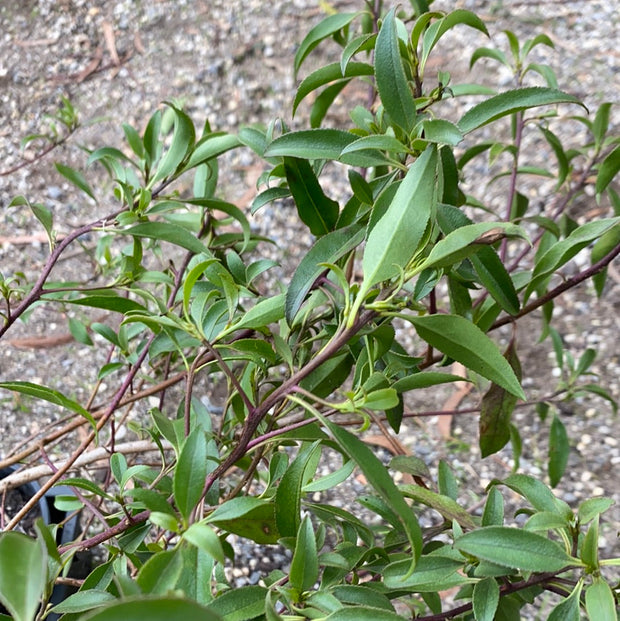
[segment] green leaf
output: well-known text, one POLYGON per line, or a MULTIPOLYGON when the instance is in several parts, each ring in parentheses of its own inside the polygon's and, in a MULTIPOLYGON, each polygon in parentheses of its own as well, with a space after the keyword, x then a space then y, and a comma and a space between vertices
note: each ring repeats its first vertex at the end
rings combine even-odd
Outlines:
MULTIPOLYGON (((63 300, 63 303, 67 303, 113 311, 124 315, 131 311, 147 311, 144 306, 133 300, 116 295, 89 295, 71 300, 63 300)), ((116 340, 118 340, 116 333, 115 335, 116 340)), ((111 334, 106 331, 107 334, 111 334)))
POLYGON ((474 587, 472 600, 474 616, 477 621, 493 621, 495 617, 495 613, 498 606, 500 593, 497 581, 493 578, 489 577, 478 582, 474 587))
POLYGON ((614 503, 613 499, 609 498, 598 498, 590 498, 581 503, 578 509, 578 518, 580 524, 586 524, 597 516, 607 511, 614 503))
POLYGON ((326 617, 324 621, 402 621, 403 617, 393 612, 380 608, 368 606, 354 606, 342 608, 333 612, 326 617))
POLYGON ((596 183, 596 192, 599 196, 604 191, 620 170, 620 145, 608 154, 600 165, 598 171, 596 183))
POLYGON ((26 197, 20 195, 12 199, 8 206, 10 207, 26 205, 30 208, 33 214, 43 226, 47 235, 49 244, 51 249, 54 243, 53 222, 53 217, 52 212, 48 208, 41 204, 35 203, 30 203, 26 197))
POLYGON ((249 539, 260 544, 274 544, 281 536, 278 530, 275 518, 275 508, 273 503, 254 497, 237 497, 225 502, 206 518, 206 522, 214 524, 223 530, 249 539))
POLYGON ((484 23, 475 13, 462 9, 457 9, 434 23, 425 31, 423 38, 422 53, 420 56, 420 64, 423 71, 430 53, 443 35, 450 29, 460 24, 469 26, 489 36, 487 29, 484 23))
POLYGON ((417 115, 415 102, 407 80, 401 56, 394 8, 385 16, 378 35, 375 48, 375 78, 378 91, 385 110, 394 122, 407 132, 411 131, 414 127, 417 115))
POLYGON ((299 103, 312 91, 336 80, 343 81, 342 87, 353 77, 373 74, 373 67, 367 63, 353 62, 347 65, 345 73, 343 72, 340 63, 333 63, 326 65, 315 71, 305 78, 299 86, 296 92, 293 104, 292 116, 294 116, 299 103))
POLYGON ((310 30, 297 49, 294 60, 294 74, 295 78, 300 67, 304 60, 313 49, 323 40, 329 37, 346 26, 358 16, 362 14, 357 12, 355 13, 337 13, 327 17, 310 30))
MULTIPOLYGON (((265 609, 265 600, 268 593, 267 589, 261 586, 244 586, 246 587, 232 589, 223 593, 214 599, 208 606, 209 611, 216 613, 216 619, 222 619, 225 621, 248 621, 256 618, 262 615, 265 609)), ((176 619, 187 621, 184 617, 171 617, 168 621, 176 619)), ((209 617, 204 621, 209 621, 209 617)))
POLYGON ((551 486, 554 487, 559 483, 565 471, 568 460, 570 449, 569 441, 566 428, 557 415, 554 415, 551 423, 549 437, 549 449, 548 470, 551 486))
POLYGON ((282 319, 284 315, 285 294, 279 294, 272 297, 262 299, 250 309, 244 313, 239 321, 222 332, 220 337, 241 329, 258 329, 263 328, 282 319))
POLYGON ((308 253, 306 253, 299 263, 288 288, 286 294, 285 312, 288 323, 292 323, 307 294, 316 280, 326 269, 321 263, 333 264, 340 258, 350 252, 362 242, 365 231, 361 224, 355 223, 347 227, 330 232, 318 239, 308 253))
POLYGON ((95 428, 96 424, 91 414, 77 402, 67 397, 59 391, 40 385, 22 381, 15 381, 11 382, 0 382, 0 389, 4 389, 9 390, 34 397, 65 408, 82 416, 95 428))
POLYGON ((275 516, 279 531, 285 537, 293 537, 297 536, 301 523, 301 515, 300 517, 302 491, 306 470, 310 464, 315 463, 321 449, 318 441, 310 445, 303 446, 294 460, 283 475, 276 492, 275 503, 275 516))
MULTIPOLYGON (((484 458, 501 450, 510 440, 510 422, 517 400, 516 396, 508 392, 502 387, 492 383, 481 402, 479 424, 479 443, 482 457, 484 458)), ((504 355, 519 381, 521 380, 521 367, 513 338, 510 343, 504 355)))
POLYGON ((206 524, 197 522, 191 525, 183 534, 182 538, 198 548, 222 564, 224 564, 226 560, 220 539, 213 529, 206 524))
POLYGON ((173 174, 189 152, 193 148, 195 140, 195 129, 191 118, 181 110, 170 104, 168 104, 174 115, 174 129, 171 143, 167 151, 159 163, 154 175, 150 181, 149 186, 152 187, 155 182, 166 178, 173 174))
POLYGON ((207 447, 205 433, 201 427, 197 427, 189 435, 183 445, 174 471, 173 488, 175 502, 181 514, 185 520, 189 520, 192 512, 202 496, 207 472, 207 447))
POLYGON ((592 584, 586 587, 585 597, 586 609, 589 621, 617 621, 617 616, 614 595, 610 586, 600 577, 595 577, 592 584))
POLYGON ((599 535, 599 518, 597 515, 593 520, 584 537, 580 544, 579 556, 588 569, 589 572, 593 572, 599 569, 598 547, 599 535))
POLYGON ((358 139, 356 135, 346 131, 334 129, 312 129, 286 133, 272 141, 265 150, 265 157, 294 157, 312 160, 338 160, 354 166, 366 167, 386 164, 386 159, 378 153, 358 152, 341 155, 345 147, 358 139))
POLYGON ((581 617, 580 612, 580 596, 583 584, 583 580, 579 580, 577 584, 570 595, 562 601, 552 610, 547 619, 547 621, 580 621, 581 617))
POLYGON ((59 604, 52 608, 52 612, 58 614, 73 613, 77 613, 95 609, 100 607, 108 603, 117 600, 111 593, 98 589, 90 589, 78 592, 70 595, 59 604))
POLYGON ((504 519, 504 500, 502 495, 494 485, 489 491, 481 519, 482 526, 502 526, 504 519))
POLYGON ((241 145, 240 139, 236 136, 223 133, 213 133, 207 135, 198 142, 192 152, 183 170, 188 170, 195 167, 224 153, 241 145))
POLYGON ((500 118, 516 112, 543 105, 550 105, 562 103, 573 103, 583 106, 580 100, 573 96, 555 89, 544 87, 526 87, 505 92, 490 98, 476 105, 465 113, 458 123, 459 130, 466 134, 500 118))
POLYGON ((0 601, 10 613, 15 621, 33 621, 36 615, 46 587, 47 577, 47 557, 45 548, 42 542, 17 532, 5 532, 0 535, 0 601))
POLYGON ((421 530, 414 513, 406 502, 386 469, 366 444, 352 434, 322 416, 317 416, 326 427, 344 452, 355 461, 365 476, 368 482, 393 511, 397 514, 412 547, 412 558, 409 562, 411 568, 420 556, 422 545, 422 537, 421 530))
POLYGON ((349 604, 379 608, 390 611, 395 611, 389 599, 382 593, 377 592, 374 588, 362 585, 343 584, 335 587, 331 593, 339 600, 345 604, 349 604))
POLYGON ((222 617, 192 601, 169 597, 149 597, 142 596, 115 602, 85 616, 80 617, 80 621, 146 621, 171 621, 171 619, 181 619, 185 621, 222 621, 222 617))
POLYGON ((411 455, 395 455, 390 462, 389 467, 398 471, 420 477, 430 479, 431 475, 428 467, 422 459, 411 455))
POLYGON ((170 550, 161 551, 151 556, 141 568, 136 578, 137 583, 144 593, 159 595, 163 595, 174 590, 182 571, 183 560, 179 548, 170 550))
POLYGON ((443 516, 447 521, 455 521, 462 527, 466 529, 473 529, 477 527, 476 522, 468 512, 459 505, 456 501, 449 497, 417 485, 409 484, 399 486, 404 495, 413 499, 417 502, 433 508, 443 516))
POLYGON ((374 149, 382 151, 387 151, 395 153, 408 153, 408 149, 404 144, 394 137, 389 135, 370 135, 359 138, 345 147, 342 151, 343 155, 367 149, 374 149))
POLYGON ((145 222, 136 225, 130 228, 118 231, 119 234, 130 235, 137 237, 143 237, 168 242, 186 249, 197 254, 202 253, 210 254, 206 247, 191 233, 185 228, 179 225, 168 222, 145 222))
POLYGON ((360 289, 359 297, 363 298, 373 285, 397 276, 419 250, 418 246, 423 237, 428 222, 435 208, 436 194, 436 183, 437 153, 435 146, 429 146, 410 168, 386 210, 369 232, 362 263, 364 279, 360 289))
POLYGON ((419 266, 418 270, 433 268, 448 267, 478 252, 481 246, 487 246, 507 237, 519 237, 527 239, 527 235, 522 227, 509 223, 497 222, 484 222, 462 226, 457 228, 435 244, 425 261, 419 266))
POLYGON ((457 572, 463 568, 463 561, 439 555, 435 556, 425 555, 420 558, 413 573, 409 573, 410 561, 405 559, 390 563, 383 572, 383 580, 386 587, 390 589, 407 589, 416 592, 435 592, 452 588, 455 586, 467 583, 471 580, 457 572))
POLYGON ((463 135, 459 128, 449 121, 441 119, 431 119, 423 121, 422 126, 424 130, 424 137, 427 141, 440 144, 444 144, 454 146, 458 145, 463 139, 463 135))
POLYGON ((420 337, 433 347, 462 364, 473 371, 492 381, 520 399, 525 400, 525 396, 517 378, 509 363, 501 354, 492 340, 487 336, 476 326, 464 318, 459 316, 438 314, 409 318, 420 337))
POLYGON ((319 569, 318 556, 316 546, 316 541, 310 517, 306 515, 300 525, 297 535, 295 549, 291 563, 291 567, 289 573, 289 582, 293 588, 300 594, 311 589, 317 580, 319 573, 319 569))
POLYGON ((88 330, 84 323, 74 318, 69 318, 68 323, 69 330, 74 339, 79 343, 90 346, 93 345, 93 342, 89 335, 88 330))
POLYGON ((415 373, 396 381, 392 386, 396 391, 400 393, 445 383, 461 381, 469 381, 461 376, 446 373, 434 372, 424 372, 422 373, 415 373))
POLYGON ((493 248, 487 246, 485 247, 480 247, 477 253, 468 257, 476 272, 481 283, 502 309, 512 315, 518 314, 520 307, 519 299, 513 281, 497 253, 493 248))
POLYGON ((620 218, 608 218, 589 222, 574 229, 566 238, 555 243, 537 259, 532 275, 531 281, 528 285, 525 293, 526 299, 548 275, 566 263, 585 247, 620 223, 620 218))
POLYGON ((79 189, 81 190, 94 200, 96 201, 93 191, 83 175, 78 171, 68 166, 59 163, 55 163, 55 166, 59 173, 79 189))
POLYGON ((558 543, 535 533, 514 528, 499 526, 487 526, 465 533, 454 542, 454 547, 461 551, 487 561, 503 566, 523 571, 546 572, 556 572, 576 563, 558 543))
POLYGON ((288 185, 294 199, 300 219, 308 226, 312 234, 319 237, 333 230, 339 216, 339 204, 325 195, 311 166, 306 160, 292 157, 284 157, 283 161, 288 185))

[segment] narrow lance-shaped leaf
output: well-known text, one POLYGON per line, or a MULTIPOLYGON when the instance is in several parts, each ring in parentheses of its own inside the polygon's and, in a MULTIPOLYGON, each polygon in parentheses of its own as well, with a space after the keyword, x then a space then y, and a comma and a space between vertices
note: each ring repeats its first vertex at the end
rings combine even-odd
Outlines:
POLYGON ((441 315, 437 314, 410 318, 420 337, 433 347, 475 372, 494 382, 519 398, 525 400, 525 396, 518 380, 508 362, 501 354, 494 342, 476 326, 463 317, 452 315, 441 315))
POLYGON ((566 429, 564 425, 556 414, 552 420, 550 428, 549 439, 549 450, 548 471, 550 480, 550 484, 553 488, 559 483, 565 471, 568 460, 570 448, 569 441, 566 429))
POLYGON ((59 173, 64 177, 94 200, 96 200, 94 193, 84 176, 78 171, 70 167, 57 162, 55 166, 59 173))
POLYGON ((607 187, 620 170, 620 146, 617 146, 614 150, 610 152, 599 166, 596 183, 596 193, 601 194, 607 187))
MULTIPOLYGON (((516 396, 497 384, 493 383, 485 394, 482 400, 479 424, 479 441, 481 454, 483 458, 500 451, 510 440, 510 428, 511 416, 517 401, 516 396)), ((514 338, 510 343, 504 355, 514 372, 519 382, 521 378, 521 368, 516 349, 514 338)))
POLYGON ((297 208, 300 219, 308 226, 312 234, 318 237, 330 232, 335 226, 339 212, 339 204, 325 195, 311 166, 307 160, 290 157, 284 157, 284 165, 287 181, 297 208))
POLYGON ((589 621, 617 621, 617 617, 616 606, 612 590, 608 583, 601 577, 595 577, 592 584, 586 588, 585 599, 587 613, 589 621))
POLYGON ((173 485, 175 501, 183 517, 187 520, 196 505, 201 498, 207 471, 207 451, 205 435, 202 428, 196 428, 189 435, 182 448, 175 468, 173 485))
POLYGON ((432 213, 435 207, 436 193, 437 153, 435 146, 430 146, 414 163, 401 183, 390 205, 369 233, 362 261, 364 279, 360 291, 360 296, 364 296, 372 286, 377 283, 397 276, 419 250, 418 246, 423 236, 432 213))
POLYGON ((289 581, 291 585, 300 594, 311 589, 318 577, 319 573, 319 567, 318 556, 316 546, 316 541, 310 517, 306 515, 301 523, 297 533, 295 549, 289 574, 289 581))
POLYGON ((361 13, 337 13, 327 17, 314 27, 308 33, 301 43, 295 55, 294 64, 294 70, 295 78, 303 61, 314 48, 323 40, 342 29, 357 17, 361 13))
POLYGON ((288 322, 292 322, 305 297, 316 280, 325 269, 321 263, 333 263, 352 250, 363 240, 364 232, 362 225, 356 223, 347 227, 333 231, 321 237, 301 260, 294 274, 286 293, 286 318, 288 322))
POLYGON ((476 584, 474 588, 472 601, 474 614, 476 621, 493 621, 495 617, 495 613, 497 609, 500 595, 499 587, 495 579, 490 577, 482 580, 476 584))
POLYGON ((515 528, 499 526, 488 526, 471 531, 458 538, 454 543, 455 548, 484 560, 506 567, 526 571, 545 572, 549 571, 554 572, 559 571, 568 566, 578 564, 576 559, 571 558, 558 543, 535 533, 515 528))
POLYGON ((422 533, 414 513, 406 502, 403 496, 394 483, 388 472, 366 444, 350 433, 317 413, 315 413, 329 430, 336 441, 347 455, 356 462, 373 488, 392 510, 397 514, 412 547, 412 561, 411 568, 416 562, 420 555, 422 547, 422 533))
POLYGON ((377 88, 384 108, 394 122, 407 132, 411 131, 415 124, 417 113, 414 99, 408 83, 400 53, 400 49, 394 8, 385 17, 378 35, 375 50, 375 76, 377 88))
POLYGON ((458 123, 460 130, 466 134, 500 118, 514 113, 538 106, 565 103, 571 103, 584 106, 578 98, 558 90, 545 87, 526 87, 499 94, 478 104, 466 112, 458 123))
POLYGON ((129 228, 117 232, 138 237, 144 237, 168 242, 196 253, 205 253, 210 254, 204 245, 195 236, 182 226, 168 222, 144 222, 129 228))

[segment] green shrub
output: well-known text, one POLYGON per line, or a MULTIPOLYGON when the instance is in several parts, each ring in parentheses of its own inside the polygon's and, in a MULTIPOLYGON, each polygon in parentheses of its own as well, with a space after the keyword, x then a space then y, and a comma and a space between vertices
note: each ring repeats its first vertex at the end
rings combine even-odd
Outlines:
MULTIPOLYGON (((459 24, 487 34, 486 25, 472 12, 432 13, 425 2, 412 2, 412 13, 333 13, 310 31, 293 60, 296 73, 316 46, 331 38, 343 47, 340 61, 317 69, 299 83, 293 111, 313 93, 309 129, 291 131, 281 122, 228 135, 205 126, 200 136, 184 111, 171 102, 152 116, 143 134, 124 124, 127 149, 104 146, 89 153, 85 168, 100 166, 109 174, 117 204, 109 214, 57 240, 51 211, 26 196, 12 202, 28 207, 49 236, 50 253, 36 283, 4 278, 1 337, 37 305, 104 311, 119 321, 86 323, 73 316, 69 325, 75 340, 107 352, 97 378, 116 388, 83 404, 55 390, 23 381, 1 382, 2 388, 53 403, 74 415, 75 424, 89 423, 89 436, 54 473, 40 493, 59 482, 73 487, 77 496, 57 499, 66 508, 80 507, 93 526, 76 542, 55 543, 54 528, 38 522, 36 539, 10 532, 0 535, 0 600, 16 620, 32 620, 76 552, 103 546, 105 558, 82 583, 79 591, 52 609, 64 619, 373 619, 519 619, 521 608, 550 592, 559 596, 548 619, 578 619, 582 607, 590 620, 616 619, 615 559, 598 554, 599 519, 613 504, 608 498, 590 498, 573 510, 541 481, 517 471, 522 438, 510 417, 517 406, 534 404, 549 425, 548 478, 555 487, 566 469, 570 442, 560 415, 545 416, 560 400, 589 394, 615 403, 600 385, 584 380, 596 354, 588 349, 577 362, 565 354, 553 323, 553 305, 559 295, 591 278, 599 296, 604 292, 607 265, 620 253, 620 199, 610 184, 620 168, 620 137, 608 135, 610 103, 589 114, 576 98, 557 89, 551 68, 527 60, 533 47, 552 44, 544 34, 522 43, 507 32, 510 54, 491 48, 478 48, 470 63, 484 58, 506 64, 514 71, 515 88, 502 93, 477 85, 452 84, 446 70, 429 79, 424 69, 437 43, 459 24), (464 379, 441 368, 452 362, 463 364, 480 395, 480 450, 485 458, 512 442, 516 470, 505 479, 492 481, 479 504, 458 492, 459 483, 444 462, 435 481, 420 458, 399 454, 386 466, 350 426, 363 431, 375 423, 388 438, 397 435, 408 412, 407 393, 464 379), (261 243, 243 210, 218 196, 218 157, 233 149, 251 149, 267 166, 251 211, 288 197, 316 241, 285 284, 268 279, 274 262, 260 257, 261 243), (551 338, 565 378, 558 391, 529 401, 523 390, 517 336, 521 319, 541 309, 543 335, 551 338), (279 543, 290 551, 292 563, 245 587, 231 585, 223 568, 234 555, 233 535, 261 546, 279 543), (82 283, 50 281, 52 269, 86 232, 96 237, 95 268, 82 283), (493 181, 508 180, 501 212, 462 190, 478 180, 470 162, 488 159, 501 169, 493 181), (367 84, 369 105, 353 107, 348 129, 323 128, 323 121, 334 100, 353 79, 367 84), (369 490, 359 501, 372 520, 360 518, 355 509, 313 497, 362 472, 369 490), (538 213, 519 187, 525 173, 556 179, 550 209, 538 213), (589 185, 593 185, 602 215, 583 224, 570 218, 565 207, 589 185), (329 162, 340 162, 351 190, 341 205, 321 186, 322 172, 329 162), (114 420, 128 406, 146 414, 129 423, 136 442, 116 443, 114 420), (545 141, 556 162, 542 167, 523 146, 526 132, 545 141), (573 123, 588 129, 587 145, 563 145, 555 128, 573 123), (105 459, 106 480, 74 477, 73 464, 105 459), (197 398, 195 384, 208 377, 224 392, 216 407, 197 398), (518 526, 504 510, 505 489, 522 498, 526 521, 518 526), (478 101, 457 119, 443 102, 462 96, 478 101), (591 265, 566 276, 566 265, 587 248, 591 265), (422 529, 417 517, 430 509, 442 517, 439 526, 422 529), (501 350, 492 335, 505 324, 513 327, 501 350), (404 473, 411 482, 395 484, 394 472, 404 473), (491 125, 491 140, 481 140, 481 128, 491 125), (329 464, 330 474, 320 477, 318 464, 329 464), (529 86, 532 75, 548 86, 529 86)), ((91 198, 102 199, 107 187, 91 186, 86 172, 57 164, 58 172, 91 198)), ((72 132, 78 121, 67 100, 58 121, 72 132)))

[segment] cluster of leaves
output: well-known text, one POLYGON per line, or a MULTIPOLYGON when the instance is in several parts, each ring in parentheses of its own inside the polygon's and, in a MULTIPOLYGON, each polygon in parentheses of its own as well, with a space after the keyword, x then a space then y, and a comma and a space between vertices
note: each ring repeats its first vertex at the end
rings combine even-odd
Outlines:
MULTIPOLYGON (((70 329, 78 342, 110 350, 97 378, 117 388, 100 396, 100 382, 86 406, 54 389, 21 381, 1 382, 0 387, 53 403, 76 415, 65 434, 86 422, 92 427, 87 438, 55 471, 40 493, 62 480, 76 495, 56 500, 66 509, 80 509, 96 527, 78 541, 57 543, 57 527, 38 523, 36 540, 11 531, 0 535, 0 600, 15 620, 45 618, 52 585, 68 569, 75 551, 103 546, 107 555, 70 597, 50 610, 64 619, 331 619, 519 619, 521 608, 547 591, 559 595, 549 619, 578 619, 583 607, 591 620, 617 619, 610 570, 620 559, 599 557, 599 519, 613 502, 604 498, 588 499, 573 510, 544 483, 517 471, 522 439, 510 419, 515 408, 525 403, 516 336, 520 318, 542 308, 543 336, 550 335, 564 376, 557 392, 535 398, 540 416, 550 420, 548 473, 552 487, 563 477, 569 450, 567 433, 556 407, 559 400, 587 392, 612 401, 600 385, 580 382, 595 358, 590 349, 577 362, 563 352, 561 339, 552 325, 554 299, 590 278, 601 296, 608 265, 620 251, 620 199, 610 184, 619 169, 620 138, 608 135, 610 104, 603 104, 593 116, 559 117, 558 103, 580 108, 579 100, 557 89, 552 69, 526 60, 533 47, 552 43, 543 35, 522 43, 507 31, 510 53, 480 47, 470 61, 495 60, 513 69, 516 87, 502 94, 476 84, 453 84, 447 71, 428 79, 427 62, 438 42, 459 24, 488 35, 485 24, 470 11, 431 12, 426 2, 416 1, 411 16, 366 11, 330 15, 309 32, 294 57, 297 72, 316 46, 331 38, 342 46, 340 61, 318 69, 301 81, 292 109, 316 92, 310 113, 311 129, 290 132, 283 122, 226 135, 206 125, 199 136, 191 119, 173 102, 152 116, 143 133, 123 124, 128 149, 105 146, 90 153, 86 164, 103 166, 112 181, 116 210, 57 239, 51 211, 23 196, 12 205, 29 207, 48 233, 51 252, 37 282, 17 287, 9 277, 2 281, 4 332, 36 305, 55 305, 71 314, 70 329), (512 442, 516 472, 489 485, 481 514, 460 498, 458 481, 443 461, 435 482, 421 460, 400 454, 387 467, 348 426, 378 424, 385 434, 398 433, 406 415, 406 392, 464 379, 440 369, 453 360, 463 365, 480 388, 480 448, 484 457, 512 442), (268 167, 251 211, 289 196, 315 241, 281 294, 261 280, 275 264, 254 252, 260 243, 242 209, 218 196, 218 157, 233 149, 252 149, 268 167), (280 543, 291 551, 291 564, 263 577, 261 584, 234 588, 224 568, 234 557, 232 534, 262 545, 280 543), (494 180, 509 179, 504 214, 461 190, 473 160, 486 157, 504 167, 494 180), (157 394, 161 405, 132 430, 158 459, 147 464, 114 438, 115 415, 122 408, 135 407, 157 394), (87 231, 98 239, 89 256, 93 269, 83 283, 50 281, 50 273, 64 252, 87 231), (347 509, 314 498, 348 479, 357 468, 368 482, 368 492, 357 501, 378 519, 374 526, 347 509), (352 80, 364 80, 370 96, 368 105, 352 108, 350 130, 321 127, 335 99, 352 80), (525 173, 557 179, 549 211, 535 214, 518 184, 525 173), (590 182, 611 214, 582 224, 570 218, 565 208, 590 182), (333 160, 347 169, 351 196, 342 206, 322 189, 321 172, 333 160), (538 132, 558 160, 555 172, 528 161, 522 147, 524 132, 538 132), (75 462, 87 463, 92 442, 107 446, 107 482, 69 473, 75 462), (217 378, 227 392, 219 408, 197 399, 193 386, 200 377, 217 378), (586 145, 565 147, 553 127, 568 123, 584 124, 592 138, 586 145), (527 520, 518 528, 504 509, 503 488, 522 498, 527 520), (591 266, 567 278, 562 271, 578 252, 590 248, 591 266), (463 96, 482 98, 456 120, 444 102, 463 96), (397 319, 415 329, 417 351, 407 350, 395 328, 397 319), (488 334, 507 323, 514 328, 504 353, 488 334), (442 517, 439 526, 424 531, 417 520, 420 511, 430 509, 442 517), (86 310, 94 308, 120 320, 87 322, 86 310), (478 129, 494 123, 494 141, 477 141, 478 129), (390 470, 410 475, 412 482, 396 485, 390 470), (321 478, 317 468, 327 457, 333 471, 321 478), (440 594, 453 588, 455 604, 447 607, 440 594), (542 79, 547 86, 527 86, 530 75, 542 79)), ((92 200, 102 201, 105 189, 92 188, 84 172, 59 164, 56 170, 92 200)), ((22 460, 52 439, 44 437, 14 457, 22 460)))

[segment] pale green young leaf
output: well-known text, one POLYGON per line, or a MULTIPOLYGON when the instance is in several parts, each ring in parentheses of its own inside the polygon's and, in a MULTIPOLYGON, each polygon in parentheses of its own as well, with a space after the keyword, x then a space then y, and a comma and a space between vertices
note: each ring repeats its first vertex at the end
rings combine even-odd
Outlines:
POLYGON ((598 547, 599 537, 599 516, 597 515, 592 521, 585 536, 581 542, 579 552, 579 556, 590 571, 596 571, 599 567, 598 547))
POLYGON ((442 315, 438 314, 416 317, 409 317, 420 337, 433 347, 475 372, 492 381, 520 399, 525 400, 525 396, 518 380, 510 365, 500 352, 494 342, 472 323, 463 317, 452 315, 442 315))
POLYGON ((545 87, 525 87, 505 92, 490 98, 474 106, 463 115, 457 125, 464 134, 468 133, 498 119, 508 115, 535 107, 563 103, 571 103, 584 106, 578 98, 558 90, 545 87))
POLYGON ((580 621, 581 617, 580 612, 580 596, 584 582, 580 579, 570 595, 564 599, 552 610, 547 619, 547 621, 580 621))
POLYGON ((156 554, 152 555, 140 569, 136 578, 137 583, 144 593, 156 595, 163 595, 174 590, 182 572, 183 560, 179 548, 161 551, 156 554))
POLYGON ((190 231, 179 225, 168 222, 153 222, 140 223, 129 228, 119 231, 120 234, 142 237, 168 242, 186 249, 197 254, 202 253, 211 254, 201 241, 194 236, 190 231))
POLYGON ((430 556, 426 555, 420 558, 413 573, 409 571, 410 563, 408 559, 400 560, 390 563, 383 572, 384 585, 390 589, 406 589, 418 592, 435 592, 471 582, 468 578, 457 572, 463 568, 463 561, 445 556, 430 556))
POLYGON ((419 250, 418 246, 424 235, 429 220, 435 208, 437 188, 436 176, 437 172, 437 149, 433 146, 429 146, 410 168, 385 212, 374 225, 368 235, 362 263, 364 279, 360 289, 360 296, 365 296, 372 286, 380 282, 397 276, 419 250))
POLYGON ((15 532, 5 532, 0 535, 0 601, 10 613, 15 621, 33 621, 36 615, 46 587, 47 575, 47 556, 45 546, 41 540, 36 540, 23 534, 15 532))
POLYGON ((401 55, 394 8, 385 16, 378 35, 375 48, 375 78, 378 91, 385 110, 396 124, 407 132, 411 131, 415 125, 417 114, 415 102, 405 72, 401 55))
POLYGON ((193 149, 186 164, 184 166, 183 170, 188 170, 199 165, 241 145, 240 139, 236 136, 224 133, 212 133, 199 140, 193 149))
POLYGON ((219 562, 225 564, 225 557, 221 542, 218 536, 211 527, 204 523, 197 522, 191 525, 183 534, 182 538, 198 548, 219 562))
MULTIPOLYGON (((266 588, 256 585, 252 585, 239 588, 230 589, 215 598, 208 606, 208 610, 216 615, 214 619, 225 621, 249 621, 252 619, 260 618, 265 609, 265 600, 268 592, 266 588)), ((184 621, 188 621, 183 617, 171 617, 168 621, 174 618, 184 621)), ((205 621, 210 621, 210 617, 206 617, 205 621)))
POLYGON ((597 516, 607 511, 614 503, 613 499, 609 498, 597 497, 587 499, 581 503, 578 509, 578 518, 580 524, 586 524, 597 516))
POLYGON ((427 141, 439 144, 444 144, 454 146, 458 145, 463 139, 463 134, 457 126, 451 122, 443 119, 430 119, 423 121, 424 137, 427 141))
POLYGON ((613 592, 608 583, 602 577, 595 577, 592 584, 586 587, 585 597, 586 609, 589 621, 617 621, 617 611, 613 592))
POLYGON ((238 322, 224 330, 219 336, 222 337, 235 331, 247 328, 256 329, 265 327, 282 319, 284 315, 285 294, 279 294, 272 297, 264 298, 243 314, 238 322))
POLYGON ((150 188, 155 182, 166 178, 173 174, 193 147, 195 140, 195 129, 192 121, 189 116, 179 109, 169 104, 174 116, 174 129, 170 146, 158 164, 157 168, 154 175, 151 179, 149 184, 150 188))

